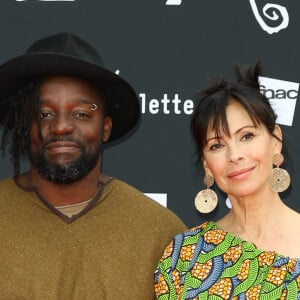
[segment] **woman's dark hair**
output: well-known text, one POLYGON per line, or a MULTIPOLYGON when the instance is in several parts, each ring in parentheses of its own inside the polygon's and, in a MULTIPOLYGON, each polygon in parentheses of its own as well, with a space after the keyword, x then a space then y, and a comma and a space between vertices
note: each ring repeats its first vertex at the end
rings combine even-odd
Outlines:
POLYGON ((259 77, 261 74, 261 64, 257 63, 254 67, 245 67, 237 66, 235 70, 238 78, 236 82, 230 81, 224 79, 214 83, 208 88, 198 93, 196 97, 197 104, 193 113, 190 128, 198 149, 199 159, 203 158, 203 150, 205 146, 207 138, 207 131, 210 125, 216 132, 216 138, 220 137, 222 132, 230 136, 228 122, 226 116, 226 109, 230 101, 234 100, 240 104, 247 112, 252 121, 256 125, 261 124, 265 126, 269 133, 272 135, 276 124, 276 116, 267 98, 260 92, 259 77))

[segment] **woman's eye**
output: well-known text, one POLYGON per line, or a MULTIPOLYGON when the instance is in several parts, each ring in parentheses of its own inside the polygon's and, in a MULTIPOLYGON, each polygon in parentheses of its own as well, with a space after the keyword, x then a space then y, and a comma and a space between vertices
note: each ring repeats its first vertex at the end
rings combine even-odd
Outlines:
POLYGON ((252 133, 247 133, 243 135, 241 139, 244 140, 251 140, 254 136, 254 134, 252 133))
POLYGON ((211 145, 209 148, 210 151, 214 151, 218 150, 224 146, 220 143, 216 143, 216 144, 211 145))

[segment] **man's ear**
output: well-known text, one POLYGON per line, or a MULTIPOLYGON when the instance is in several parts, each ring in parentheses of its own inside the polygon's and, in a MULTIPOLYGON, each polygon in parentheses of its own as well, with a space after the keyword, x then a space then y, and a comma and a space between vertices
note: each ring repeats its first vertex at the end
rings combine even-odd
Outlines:
POLYGON ((112 128, 112 118, 110 116, 106 116, 104 117, 103 132, 103 136, 102 140, 104 143, 107 142, 110 136, 112 128))

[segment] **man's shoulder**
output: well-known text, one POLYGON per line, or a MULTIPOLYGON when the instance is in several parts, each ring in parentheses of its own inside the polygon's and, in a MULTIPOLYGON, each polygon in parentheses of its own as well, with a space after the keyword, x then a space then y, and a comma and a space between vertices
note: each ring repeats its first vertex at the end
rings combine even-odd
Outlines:
POLYGON ((115 196, 119 196, 121 198, 124 205, 134 211, 145 219, 150 218, 157 221, 160 219, 160 222, 164 223, 174 223, 182 229, 186 228, 185 226, 178 216, 172 211, 146 195, 135 187, 121 180, 115 178, 110 181, 108 185, 111 191, 115 196))
POLYGON ((121 190, 122 192, 126 192, 131 194, 132 193, 137 195, 138 196, 142 196, 146 198, 147 198, 139 189, 128 183, 122 180, 117 178, 111 177, 111 181, 110 179, 107 183, 107 185, 111 185, 116 190, 121 190))
POLYGON ((5 178, 7 179, 0 180, 0 191, 4 191, 8 189, 12 189, 12 188, 16 187, 16 185, 13 179, 11 178, 5 178))
POLYGON ((14 195, 16 194, 16 190, 17 186, 15 182, 12 178, 7 178, 0 181, 0 202, 4 201, 8 201, 6 200, 9 199, 14 195))
POLYGON ((115 178, 112 179, 112 180, 108 182, 107 188, 114 192, 115 194, 119 195, 126 200, 126 199, 131 202, 143 203, 147 203, 149 205, 160 208, 165 209, 165 207, 164 207, 157 202, 146 195, 140 190, 132 185, 122 180, 115 178))

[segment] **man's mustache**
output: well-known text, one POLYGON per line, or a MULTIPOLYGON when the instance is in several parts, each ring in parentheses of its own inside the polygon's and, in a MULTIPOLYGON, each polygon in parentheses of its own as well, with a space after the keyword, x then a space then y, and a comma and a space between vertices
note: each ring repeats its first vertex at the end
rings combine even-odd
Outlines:
POLYGON ((71 137, 67 137, 61 136, 62 137, 56 136, 58 137, 53 137, 48 139, 43 143, 43 147, 47 147, 50 144, 56 142, 71 142, 78 145, 81 149, 83 147, 80 141, 77 140, 71 137))

